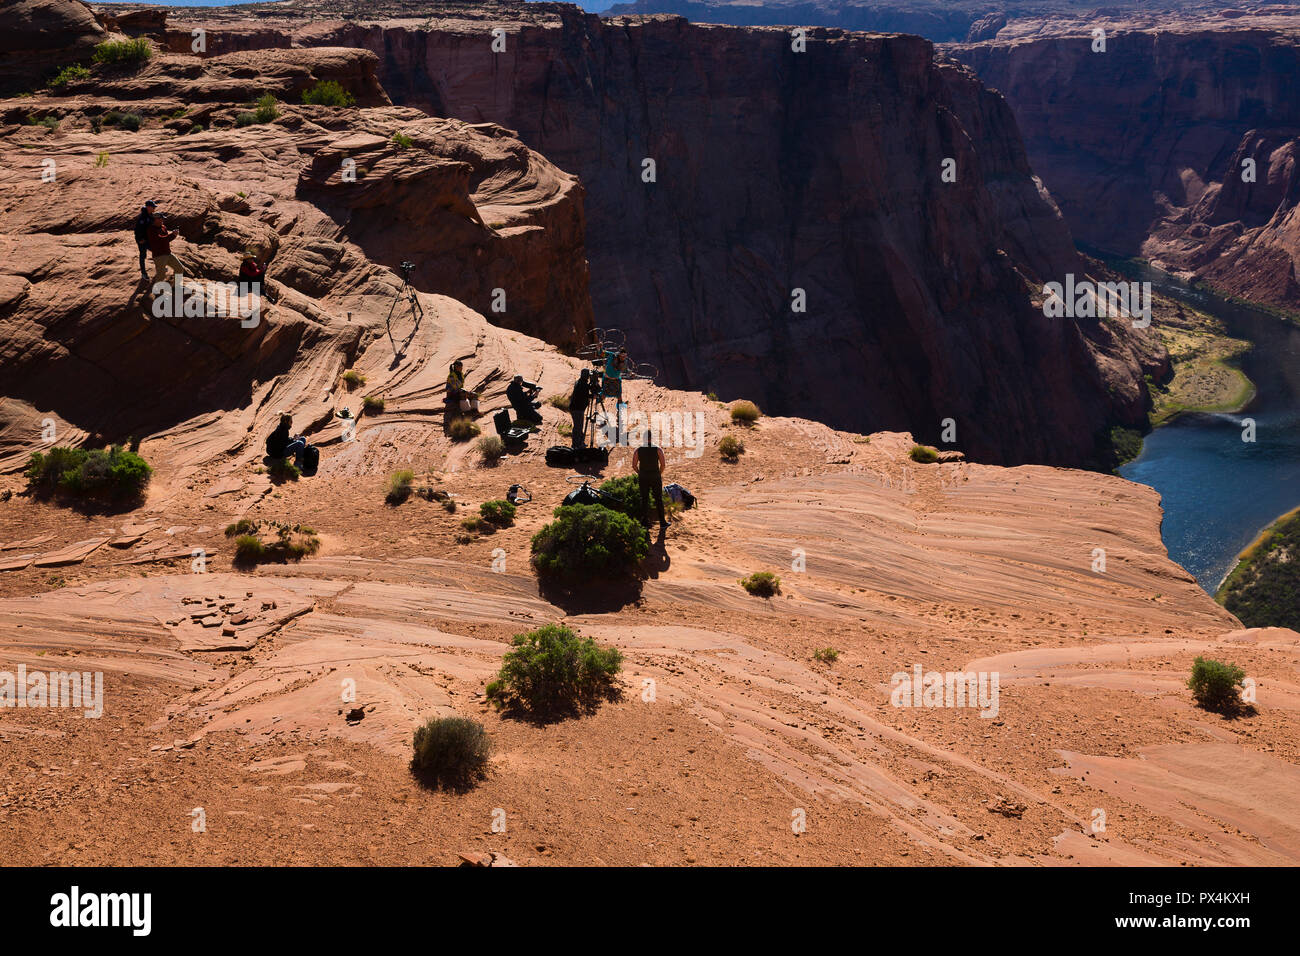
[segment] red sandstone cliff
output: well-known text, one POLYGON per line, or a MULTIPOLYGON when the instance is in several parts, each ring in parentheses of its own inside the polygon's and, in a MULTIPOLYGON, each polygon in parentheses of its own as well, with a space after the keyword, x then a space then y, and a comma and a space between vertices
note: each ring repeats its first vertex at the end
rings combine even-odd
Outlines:
POLYGON ((1292 90, 1300 64, 1300 20, 1272 13, 1258 16, 1069 21, 1015 21, 987 42, 952 47, 952 54, 975 68, 985 82, 1003 92, 1017 115, 1031 160, 1080 240, 1113 252, 1147 257, 1167 268, 1201 278, 1232 295, 1291 308, 1300 307, 1294 264, 1300 259, 1300 226, 1295 222, 1300 183, 1296 166, 1300 105, 1292 90), (1093 53, 1091 31, 1099 26, 1107 31, 1107 51, 1093 53))
MULTIPOLYGON (((1076 463, 1095 459, 1097 437, 1115 420, 1135 425, 1143 420, 1142 370, 1120 327, 1047 320, 1031 303, 1032 290, 1079 267, 1068 231, 1053 204, 1033 179, 1007 106, 953 64, 935 62, 931 44, 918 38, 811 30, 807 53, 794 53, 785 30, 695 26, 674 18, 603 20, 562 4, 440 7, 445 19, 362 22, 336 20, 341 5, 300 3, 236 11, 174 12, 167 41, 177 47, 201 24, 212 51, 295 45, 359 46, 377 54, 379 79, 393 101, 449 116, 501 124, 583 183, 596 324, 626 328, 635 359, 659 366, 662 382, 757 400, 764 407, 862 430, 906 427, 937 441, 943 418, 956 419, 961 448, 986 460, 1076 463), (507 52, 493 53, 489 31, 496 25, 508 31, 507 52), (945 157, 958 163, 958 182, 940 180, 945 157), (790 309, 795 288, 807 294, 807 312, 790 309), (656 182, 641 181, 646 158, 656 162, 656 182)), ((372 10, 376 18, 405 11, 397 4, 372 10)))

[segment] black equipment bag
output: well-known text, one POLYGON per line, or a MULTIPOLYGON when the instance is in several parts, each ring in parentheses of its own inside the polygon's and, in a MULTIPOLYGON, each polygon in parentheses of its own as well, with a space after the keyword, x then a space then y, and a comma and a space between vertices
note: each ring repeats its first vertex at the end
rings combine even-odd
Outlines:
POLYGON ((302 473, 306 476, 314 476, 317 472, 320 455, 319 448, 314 445, 308 444, 304 450, 303 455, 303 464, 302 473))
POLYGON ((548 448, 546 452, 546 465, 553 467, 572 467, 576 462, 576 456, 574 450, 571 446, 559 445, 548 448))

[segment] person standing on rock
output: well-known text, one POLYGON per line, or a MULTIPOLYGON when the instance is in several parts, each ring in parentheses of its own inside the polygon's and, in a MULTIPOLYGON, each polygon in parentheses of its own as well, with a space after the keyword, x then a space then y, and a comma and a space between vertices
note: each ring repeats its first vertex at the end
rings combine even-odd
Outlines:
POLYGON ((155 268, 153 279, 154 285, 164 280, 165 269, 170 268, 177 277, 183 278, 184 274, 181 262, 170 252, 170 242, 180 236, 178 231, 168 229, 165 214, 158 213, 149 229, 149 247, 152 254, 155 268))
POLYGON ((660 529, 667 527, 671 523, 665 518, 662 476, 666 466, 666 460, 662 449, 654 445, 651 431, 647 426, 643 445, 635 451, 632 462, 638 481, 642 522, 646 523, 649 495, 653 492, 657 507, 660 529))
POLYGON ((575 384, 569 399, 569 411, 572 421, 572 447, 577 450, 581 450, 585 443, 585 421, 586 413, 591 397, 591 389, 589 380, 590 370, 583 369, 579 379, 575 384))
POLYGON ((148 283, 149 275, 146 269, 146 257, 149 247, 149 232, 155 217, 156 201, 150 200, 143 205, 140 213, 134 221, 134 233, 139 253, 139 267, 142 281, 148 283))

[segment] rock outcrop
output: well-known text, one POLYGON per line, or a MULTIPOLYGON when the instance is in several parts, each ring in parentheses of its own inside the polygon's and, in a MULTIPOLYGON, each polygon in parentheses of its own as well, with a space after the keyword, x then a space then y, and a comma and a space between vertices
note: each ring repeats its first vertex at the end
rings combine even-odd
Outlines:
POLYGON ((58 71, 62 65, 88 60, 95 45, 107 38, 107 32, 86 4, 73 0, 9 0, 3 7, 4 29, 0 33, 0 96, 7 96, 31 90, 58 71))
MULTIPOLYGON (((377 54, 379 79, 394 102, 461 119, 499 124, 584 183, 592 301, 597 325, 624 328, 635 360, 654 364, 663 383, 752 399, 773 412, 804 415, 852 429, 907 428, 938 442, 945 419, 954 419, 965 452, 990 461, 1097 462, 1099 438, 1116 422, 1140 426, 1146 402, 1140 362, 1125 345, 1125 330, 1044 319, 1030 297, 1047 280, 1080 271, 1069 232, 1028 166, 1011 113, 967 71, 935 59, 925 40, 813 30, 800 54, 784 30, 694 26, 676 18, 602 20, 565 5, 446 6, 437 22, 400 19, 371 23, 335 20, 341 5, 300 3, 266 8, 254 23, 243 12, 207 11, 169 23, 168 42, 176 46, 202 25, 212 52, 275 46, 361 47, 377 54), (506 30, 506 52, 493 53, 491 29, 506 30), (955 161, 956 183, 942 178, 946 159, 955 161)), ((401 16, 404 4, 368 9, 373 16, 401 16)))
POLYGON ((1015 21, 989 42, 954 46, 950 53, 975 68, 985 82, 1004 93, 1016 114, 1032 164, 1056 199, 1078 238, 1100 249, 1127 256, 1142 256, 1171 271, 1204 280, 1227 294, 1292 309, 1300 308, 1295 266, 1300 259, 1300 225, 1297 221, 1300 106, 1289 84, 1300 68, 1300 20, 1271 9, 1267 14, 1202 17, 1015 21), (1093 52, 1092 29, 1106 30, 1106 52, 1093 52))

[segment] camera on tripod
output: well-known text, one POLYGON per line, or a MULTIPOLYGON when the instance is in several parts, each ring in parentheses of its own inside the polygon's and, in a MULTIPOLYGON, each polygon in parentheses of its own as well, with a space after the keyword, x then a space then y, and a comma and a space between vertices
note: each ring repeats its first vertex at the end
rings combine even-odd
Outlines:
POLYGON ((400 263, 400 269, 404 283, 409 284, 409 276, 415 265, 413 262, 405 260, 400 263))

